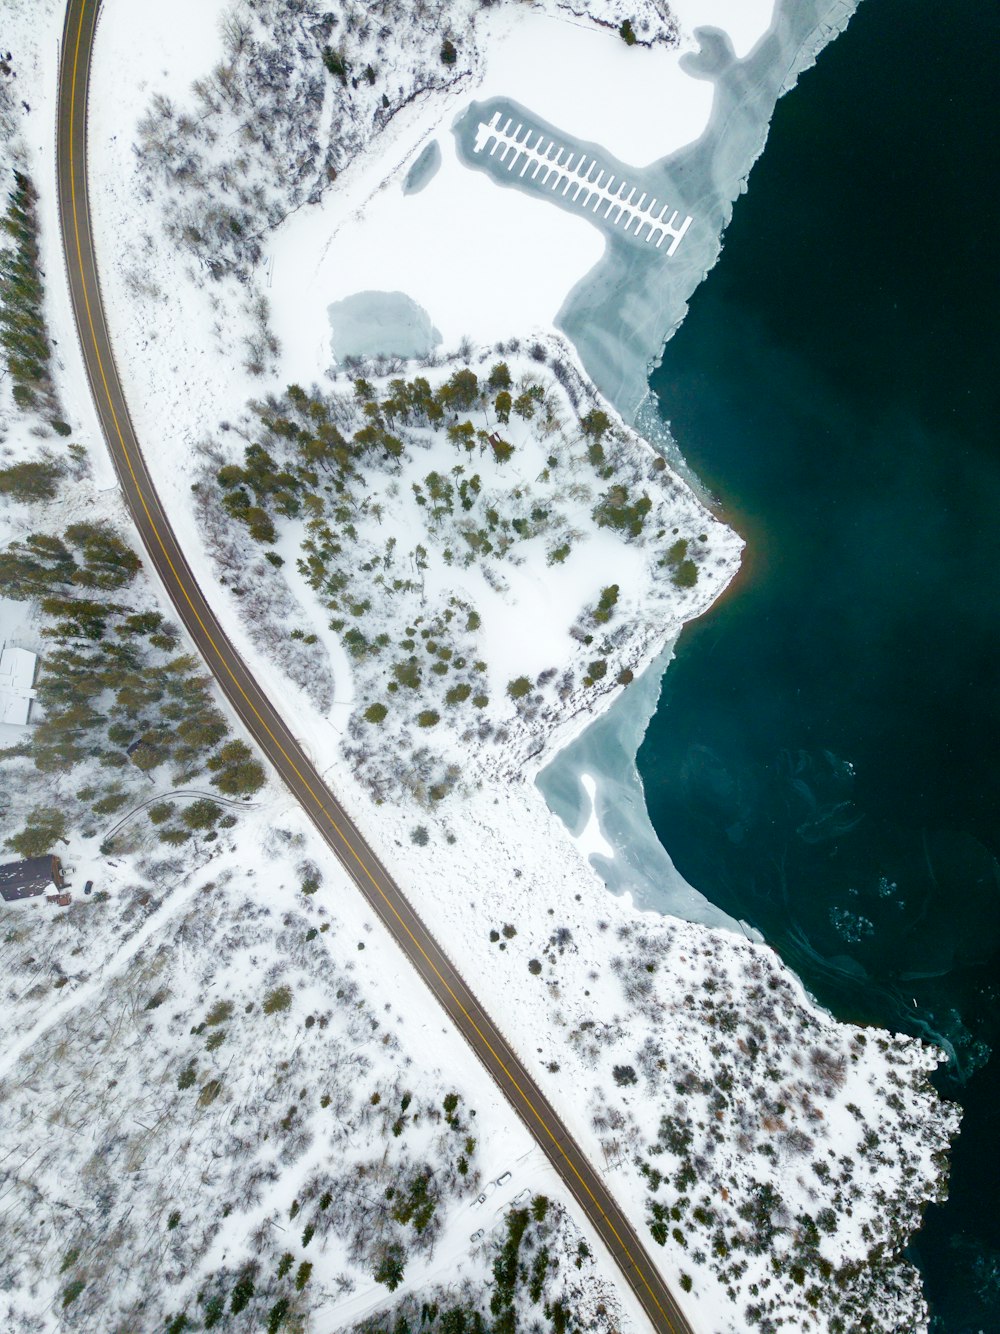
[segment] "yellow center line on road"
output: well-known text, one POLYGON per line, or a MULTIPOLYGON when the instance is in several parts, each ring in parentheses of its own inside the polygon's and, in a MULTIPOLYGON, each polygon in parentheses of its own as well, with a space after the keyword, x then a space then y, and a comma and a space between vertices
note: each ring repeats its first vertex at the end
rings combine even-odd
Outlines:
POLYGON ((184 580, 178 572, 147 502, 134 465, 131 451, 123 434, 110 390, 96 333, 83 261, 77 202, 74 140, 78 70, 87 0, 80 0, 80 17, 74 50, 70 101, 69 152, 70 194, 80 282, 86 310, 92 349, 100 374, 105 396, 124 460, 147 521, 175 583, 206 640, 233 686, 296 778, 308 794, 431 971, 545 1133, 598 1213, 642 1283, 672 1334, 675 1328, 645 1274, 633 1258, 615 1226, 551 1128, 427 952, 324 803, 255 706, 216 643, 187 590, 184 580))

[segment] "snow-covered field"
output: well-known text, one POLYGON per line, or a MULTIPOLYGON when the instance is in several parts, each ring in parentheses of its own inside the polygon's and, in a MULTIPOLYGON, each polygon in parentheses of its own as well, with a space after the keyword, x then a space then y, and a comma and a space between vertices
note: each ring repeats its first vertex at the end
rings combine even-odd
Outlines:
MULTIPOLYGON (((91 188, 105 299, 126 394, 168 512, 228 631, 371 839, 625 1203, 699 1331, 741 1331, 778 1318, 793 1328, 846 1329, 863 1310, 882 1331, 925 1327, 918 1280, 896 1257, 925 1200, 939 1193, 952 1117, 925 1083, 936 1056, 912 1041, 838 1024, 817 1010, 766 946, 636 910, 607 893, 586 858, 601 848, 592 825, 577 846, 540 799, 532 775, 593 713, 521 719, 506 769, 535 754, 520 778, 469 747, 466 789, 433 809, 408 798, 377 806, 345 762, 343 735, 358 693, 342 646, 304 582, 291 576, 272 607, 316 637, 313 653, 327 692, 289 683, 311 659, 271 651, 247 623, 241 581, 253 587, 253 570, 219 571, 191 490, 208 438, 246 430, 246 403, 296 382, 330 392, 328 303, 366 288, 404 291, 425 306, 448 348, 540 334, 550 350, 555 310, 604 247, 596 228, 465 169, 454 154, 449 122, 472 97, 503 94, 638 165, 696 138, 710 114, 709 84, 684 72, 694 26, 718 23, 743 55, 768 27, 771 3, 677 2, 681 45, 626 48, 615 32, 620 6, 591 7, 596 23, 552 3, 521 14, 497 5, 461 41, 456 72, 379 122, 383 69, 415 69, 414 55, 343 10, 342 47, 360 73, 353 157, 322 188, 303 185, 329 148, 305 146, 299 176, 259 182, 267 225, 250 270, 209 280, 199 240, 181 248, 163 232, 164 184, 138 150, 139 122, 159 93, 183 109, 222 57, 221 4, 142 5, 104 0, 91 87, 91 188), (443 165, 422 191, 404 196, 401 179, 430 140, 439 141, 443 165), (267 298, 280 350, 270 353, 254 292, 267 298)), ((424 1161, 433 1168, 440 1230, 429 1249, 416 1237, 401 1292, 486 1276, 484 1255, 470 1253, 473 1183, 517 1164, 510 1187, 563 1195, 530 1142, 285 796, 271 788, 227 837, 157 860, 141 838, 106 883, 109 899, 56 917, 29 903, 6 939, 12 1045, 3 1072, 18 1238, 11 1329, 99 1328, 163 1318, 234 1283, 253 1258, 266 1279, 253 1301, 274 1301, 281 1254, 315 1266, 295 1300, 313 1311, 311 1329, 344 1329, 385 1301, 350 1210, 321 1205, 328 1192, 365 1213, 364 1180, 408 1180, 424 1161), (463 1174, 438 1109, 454 1090, 478 1142, 463 1174), (107 1244, 88 1249, 93 1213, 106 1201, 107 1244), (320 869, 315 895, 302 893, 306 861, 320 869), (405 1123, 396 1136, 385 1112, 395 1102, 405 1123), (170 1285, 148 1306, 152 1273, 170 1285), (64 1308, 67 1285, 85 1284, 64 1308)), ((568 624, 614 566, 626 602, 650 573, 622 543, 603 551, 595 541, 554 602, 542 546, 513 576, 516 617, 488 649, 495 694, 514 673, 572 666, 568 624)), ((60 349, 59 386, 78 438, 100 459, 62 290, 54 214, 51 123, 58 10, 12 9, 23 74, 38 90, 23 129, 41 197, 51 327, 60 349)), ((707 579, 658 611, 660 630, 617 645, 608 662, 642 668, 682 620, 704 610, 722 584, 707 579)), ((214 163, 235 151, 229 110, 204 117, 228 130, 203 150, 214 163)), ((324 74, 320 123, 329 126, 337 82, 324 74)), ((616 1328, 643 1327, 622 1291, 616 1328)), ((31 521, 18 507, 2 516, 7 534, 31 521)), ((36 447, 20 425, 9 434, 11 451, 36 447)), ((408 1228, 383 1213, 383 1242, 408 1228)), ((414 39, 436 53, 441 30, 414 39)), ((581 527, 594 501, 576 500, 581 527)))

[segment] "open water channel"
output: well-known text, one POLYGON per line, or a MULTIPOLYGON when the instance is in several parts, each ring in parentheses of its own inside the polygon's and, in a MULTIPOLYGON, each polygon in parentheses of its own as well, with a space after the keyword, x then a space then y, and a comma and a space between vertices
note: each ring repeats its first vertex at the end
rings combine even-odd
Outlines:
POLYGON ((1000 1330, 1000 879, 1000 701, 997 648, 1000 482, 997 440, 996 73, 998 10, 974 0, 864 0, 848 29, 778 105, 768 143, 726 236, 723 258, 700 289, 651 382, 682 454, 749 542, 744 571, 722 602, 683 634, 638 758, 652 822, 681 875, 718 908, 759 928, 824 1004, 844 1018, 884 1024, 942 1042, 953 1056, 937 1083, 966 1109, 947 1206, 931 1209, 914 1248, 940 1334, 1000 1330))

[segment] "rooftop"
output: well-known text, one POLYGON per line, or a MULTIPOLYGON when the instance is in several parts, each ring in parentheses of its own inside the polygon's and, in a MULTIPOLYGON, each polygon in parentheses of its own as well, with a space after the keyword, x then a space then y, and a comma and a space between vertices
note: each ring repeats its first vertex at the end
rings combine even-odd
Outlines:
POLYGON ((37 659, 35 654, 23 648, 4 646, 0 654, 0 723, 27 725, 31 704, 35 696, 34 681, 37 659))
POLYGON ((60 890, 64 884, 61 865, 58 858, 51 854, 0 864, 0 896, 7 902, 44 893, 53 885, 60 890))

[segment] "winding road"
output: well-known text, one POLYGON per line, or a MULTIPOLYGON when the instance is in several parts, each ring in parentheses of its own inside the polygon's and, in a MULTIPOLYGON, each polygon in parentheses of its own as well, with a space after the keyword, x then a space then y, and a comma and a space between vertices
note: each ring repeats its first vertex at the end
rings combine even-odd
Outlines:
POLYGON ((87 160, 87 98, 99 0, 68 0, 61 52, 57 118, 57 167, 61 231, 75 320, 97 413, 128 506, 146 551, 190 636, 247 729, 394 938, 528 1128, 610 1252, 647 1315, 652 1329, 670 1334, 694 1333, 608 1188, 515 1053, 329 789, 226 636, 191 571, 162 506, 134 431, 115 362, 101 296, 89 208, 87 160))

